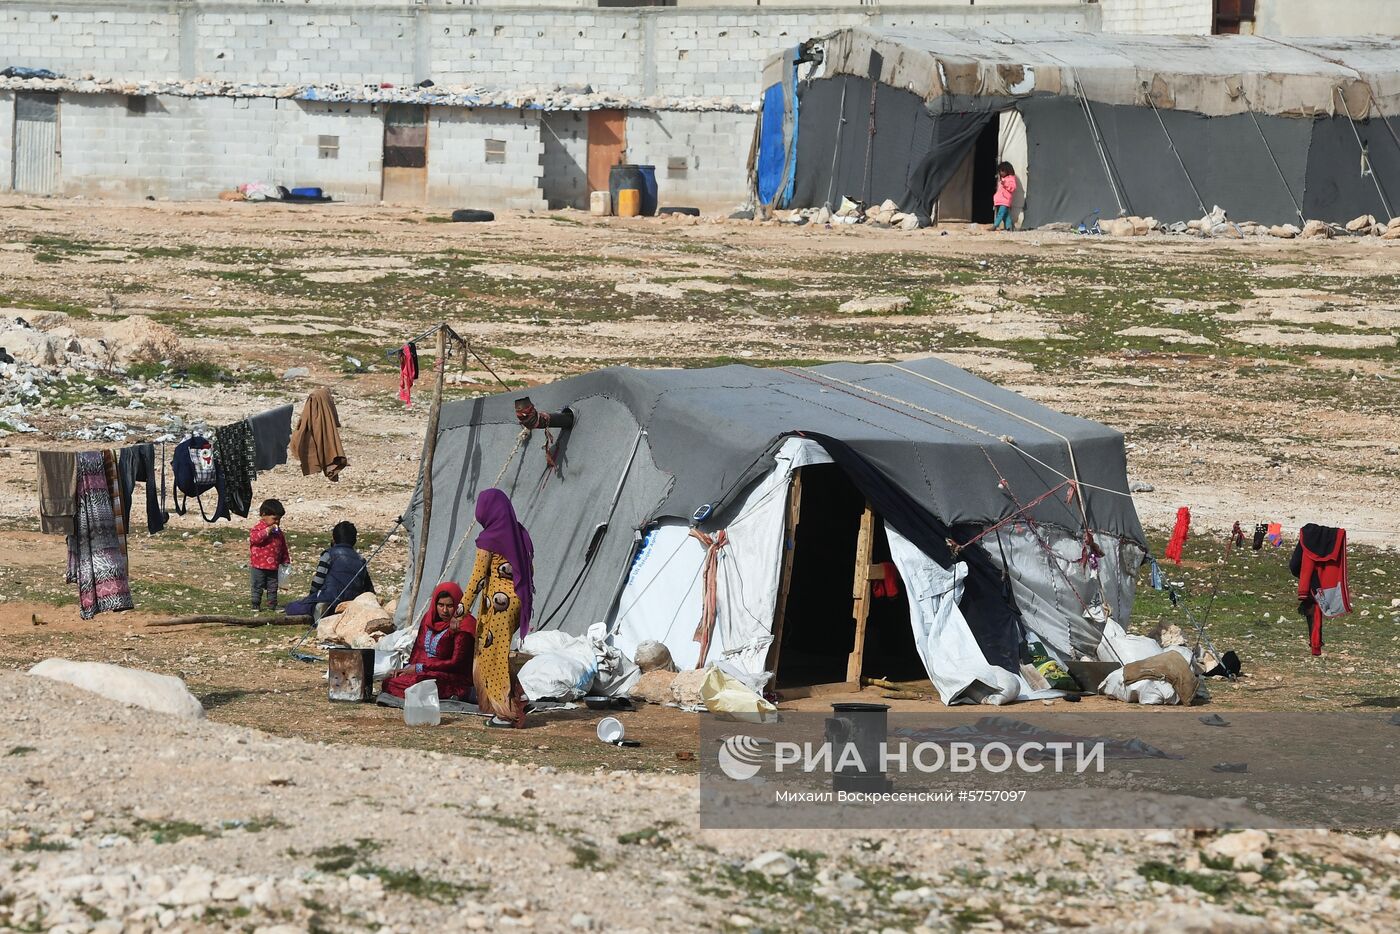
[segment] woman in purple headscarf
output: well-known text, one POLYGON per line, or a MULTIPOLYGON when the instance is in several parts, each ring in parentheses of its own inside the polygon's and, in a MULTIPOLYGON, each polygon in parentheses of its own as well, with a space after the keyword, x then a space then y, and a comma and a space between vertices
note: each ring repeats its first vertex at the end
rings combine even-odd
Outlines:
POLYGON ((486 722, 489 727, 519 727, 524 724, 525 695, 509 666, 510 643, 518 629, 521 639, 527 634, 532 612, 533 582, 533 545, 527 530, 518 522, 510 498, 501 490, 493 488, 482 491, 475 502, 475 518, 480 527, 474 568, 465 592, 469 611, 480 595, 473 673, 478 706, 493 716, 486 722))

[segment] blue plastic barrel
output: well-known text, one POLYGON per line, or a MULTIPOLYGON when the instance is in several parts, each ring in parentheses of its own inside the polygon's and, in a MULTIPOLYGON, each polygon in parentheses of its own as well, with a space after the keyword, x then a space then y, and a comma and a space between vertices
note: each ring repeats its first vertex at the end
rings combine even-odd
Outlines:
POLYGON ((654 165, 640 165, 636 166, 640 173, 643 181, 641 192, 640 213, 645 216, 656 216, 658 208, 658 185, 654 165))

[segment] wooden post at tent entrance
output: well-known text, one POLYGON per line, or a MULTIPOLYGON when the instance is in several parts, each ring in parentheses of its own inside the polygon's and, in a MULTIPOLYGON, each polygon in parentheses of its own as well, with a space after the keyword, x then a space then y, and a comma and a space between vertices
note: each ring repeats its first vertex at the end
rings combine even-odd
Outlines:
POLYGON ((800 516, 802 489, 802 469, 793 471, 789 487, 784 532, 784 553, 781 568, 780 585, 775 610, 773 629, 773 638, 764 670, 774 672, 774 686, 776 690, 777 674, 786 610, 786 606, 790 590, 795 552, 795 535, 800 516))
POLYGON ((433 499, 432 474, 439 427, 445 377, 447 341, 447 327, 445 322, 436 330, 436 374, 433 397, 430 409, 421 469, 423 496, 421 520, 415 530, 418 545, 408 618, 411 624, 419 612, 417 602, 424 570, 433 499))
POLYGON ((863 661, 864 646, 871 596, 871 561, 873 550, 874 528, 874 511, 867 500, 861 519, 856 547, 853 589, 853 612, 855 627, 853 648, 848 658, 847 671, 847 682, 854 685, 854 690, 859 690, 863 661))

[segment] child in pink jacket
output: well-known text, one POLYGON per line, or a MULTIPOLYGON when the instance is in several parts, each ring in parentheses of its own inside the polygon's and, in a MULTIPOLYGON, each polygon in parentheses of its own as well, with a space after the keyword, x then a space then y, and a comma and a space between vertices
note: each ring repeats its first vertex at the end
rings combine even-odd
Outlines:
POLYGON ((1017 187, 1017 181, 1013 166, 1008 162, 1002 161, 998 167, 998 181, 997 190, 994 197, 995 216, 993 230, 999 230, 1004 223, 1006 231, 1012 231, 1011 207, 1017 187))

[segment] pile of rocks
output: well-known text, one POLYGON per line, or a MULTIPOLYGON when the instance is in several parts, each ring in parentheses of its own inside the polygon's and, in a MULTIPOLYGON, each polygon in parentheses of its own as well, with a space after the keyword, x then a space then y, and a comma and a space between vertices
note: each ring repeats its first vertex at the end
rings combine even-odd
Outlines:
POLYGON ((14 430, 25 432, 34 430, 25 420, 31 410, 42 406, 46 399, 58 396, 76 379, 123 374, 127 366, 142 356, 178 346, 178 337, 167 327, 142 316, 133 316, 114 322, 76 322, 63 312, 7 309, 0 318, 0 423, 0 437, 14 430))
POLYGON ((886 200, 878 206, 868 208, 844 197, 838 208, 833 212, 829 206, 796 210, 775 215, 775 220, 801 226, 809 223, 819 226, 866 224, 876 228, 896 228, 904 230, 917 230, 922 226, 917 215, 901 211, 893 200, 886 200))

